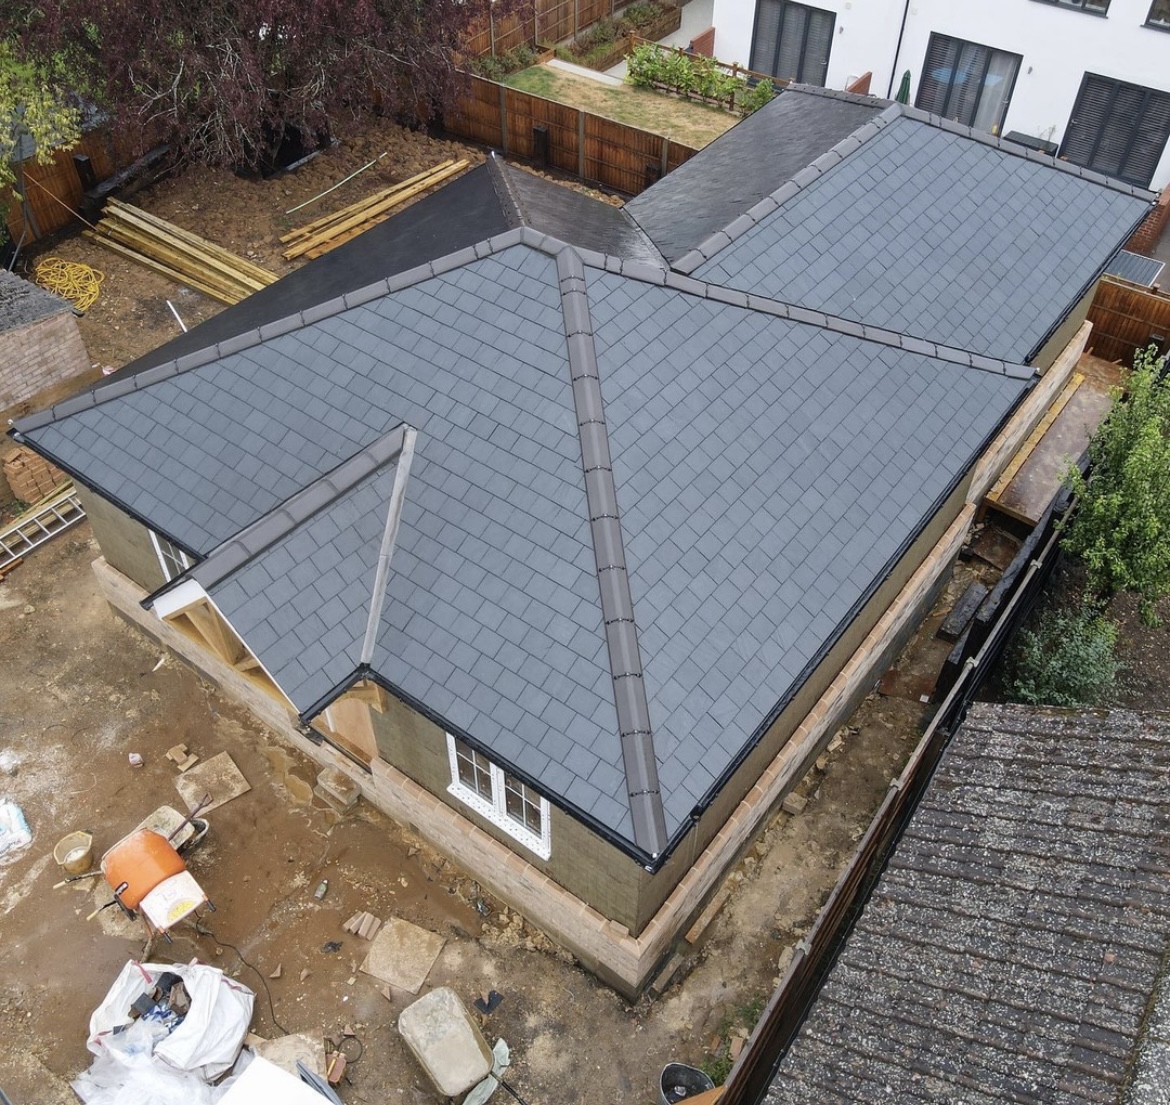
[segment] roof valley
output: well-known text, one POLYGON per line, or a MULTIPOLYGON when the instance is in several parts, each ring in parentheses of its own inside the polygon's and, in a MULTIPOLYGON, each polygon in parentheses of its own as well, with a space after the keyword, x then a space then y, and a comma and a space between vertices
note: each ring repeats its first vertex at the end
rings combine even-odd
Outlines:
POLYGON ((585 265, 575 250, 565 247, 556 257, 585 486, 587 508, 596 561, 603 621, 609 655, 627 791, 636 844, 654 857, 667 847, 667 834, 643 671, 625 555, 585 279, 585 265))

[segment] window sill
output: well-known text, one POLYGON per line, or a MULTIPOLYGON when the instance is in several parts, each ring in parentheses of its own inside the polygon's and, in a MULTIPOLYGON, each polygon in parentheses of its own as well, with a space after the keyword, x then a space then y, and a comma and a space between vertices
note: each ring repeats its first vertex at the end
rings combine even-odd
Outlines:
POLYGON ((1170 33, 1170 24, 1153 22, 1147 21, 1142 25, 1143 27, 1164 33, 1170 33))

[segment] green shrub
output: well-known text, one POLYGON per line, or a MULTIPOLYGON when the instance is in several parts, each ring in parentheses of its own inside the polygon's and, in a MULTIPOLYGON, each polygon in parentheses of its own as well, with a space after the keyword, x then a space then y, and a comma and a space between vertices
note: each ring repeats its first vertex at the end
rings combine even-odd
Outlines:
POLYGON ((773 83, 768 80, 759 80, 740 97, 739 104, 740 110, 746 115, 751 114, 772 100, 775 95, 775 89, 773 83))
POLYGON ((1114 391, 1112 409, 1092 437, 1089 448, 1091 466, 1088 481, 1075 468, 1070 469, 1067 478, 1079 501, 1064 541, 1064 548, 1084 561, 1091 589, 1102 599, 1125 590, 1139 595, 1141 619, 1148 625, 1159 624, 1155 604, 1170 591, 1170 376, 1164 374, 1156 346, 1136 354, 1135 367, 1123 391, 1114 391))
POLYGON ((487 79, 500 82, 510 75, 533 65, 539 56, 538 52, 526 44, 522 44, 496 56, 484 55, 473 60, 470 67, 473 72, 487 79))
POLYGON ((1041 617, 1037 626, 1021 633, 1010 657, 1006 690, 1010 698, 1027 704, 1072 707, 1106 704, 1116 696, 1120 674, 1124 666, 1116 657, 1117 625, 1087 604, 1074 613, 1049 613, 1041 617))

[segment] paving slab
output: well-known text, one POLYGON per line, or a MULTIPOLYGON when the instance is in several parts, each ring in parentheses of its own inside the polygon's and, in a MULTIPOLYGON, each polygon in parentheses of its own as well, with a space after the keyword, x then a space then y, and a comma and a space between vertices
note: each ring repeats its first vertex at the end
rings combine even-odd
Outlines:
POLYGON ((369 952, 360 969, 382 982, 414 994, 421 988, 445 943, 445 938, 398 918, 388 919, 372 942, 369 952))
POLYGON ((418 1060, 440 1093, 447 1097, 455 1097, 472 1088, 491 1072, 493 1056, 480 1030, 455 992, 448 987, 439 987, 411 1004, 399 1016, 398 1029, 405 1043, 418 1060))
POLYGON ((211 802, 200 812, 204 814, 249 791, 251 787, 228 752, 223 752, 193 767, 175 780, 176 788, 190 810, 195 810, 205 795, 211 795, 211 802))
POLYGON ((299 1059, 310 1069, 324 1077, 326 1072, 323 1038, 321 1033, 306 1032, 287 1035, 270 1040, 254 1040, 252 1046, 255 1053, 286 1072, 299 1078, 296 1065, 299 1059))

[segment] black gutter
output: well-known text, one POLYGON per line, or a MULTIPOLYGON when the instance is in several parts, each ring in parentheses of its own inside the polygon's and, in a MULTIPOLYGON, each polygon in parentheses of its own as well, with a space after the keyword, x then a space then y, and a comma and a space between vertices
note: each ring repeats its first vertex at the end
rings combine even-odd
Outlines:
POLYGON ((1050 326, 1038 343, 1029 353, 1024 363, 1029 365, 1068 317, 1073 309, 1103 275, 1149 215, 1155 204, 1151 203, 1148 207, 1130 228, 1122 242, 1113 251, 1103 265, 1099 267, 1091 278, 1085 282, 1061 313, 1057 322, 1050 326))
POLYGON ((107 501, 149 530, 165 538, 186 554, 196 560, 202 560, 205 556, 148 520, 144 516, 117 497, 97 487, 82 477, 72 466, 56 457, 52 452, 30 441, 15 427, 8 429, 8 435, 20 444, 26 445, 68 474, 73 481, 107 501))

